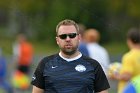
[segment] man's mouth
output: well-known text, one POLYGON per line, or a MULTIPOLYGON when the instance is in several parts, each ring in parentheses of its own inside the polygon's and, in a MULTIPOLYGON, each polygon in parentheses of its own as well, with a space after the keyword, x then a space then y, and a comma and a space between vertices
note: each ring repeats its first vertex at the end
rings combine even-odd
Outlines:
POLYGON ((70 45, 65 45, 66 48, 71 48, 73 46, 69 44, 70 45))

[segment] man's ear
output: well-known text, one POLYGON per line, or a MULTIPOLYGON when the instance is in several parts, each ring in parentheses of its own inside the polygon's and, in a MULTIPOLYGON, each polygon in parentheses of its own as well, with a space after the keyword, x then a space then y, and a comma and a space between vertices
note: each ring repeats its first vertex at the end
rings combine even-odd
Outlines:
POLYGON ((56 37, 56 43, 59 45, 58 37, 56 37))
POLYGON ((82 40, 81 34, 79 34, 79 42, 81 42, 81 38, 82 40))

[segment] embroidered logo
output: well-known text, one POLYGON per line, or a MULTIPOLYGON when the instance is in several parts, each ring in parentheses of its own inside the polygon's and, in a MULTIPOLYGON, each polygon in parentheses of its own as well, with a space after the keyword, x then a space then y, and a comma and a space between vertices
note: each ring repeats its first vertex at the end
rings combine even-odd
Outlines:
POLYGON ((59 66, 57 66, 52 66, 52 68, 55 68, 59 66))
POLYGON ((86 71, 86 67, 83 65, 80 64, 76 66, 75 69, 75 70, 79 72, 83 72, 86 71))
POLYGON ((33 75, 32 80, 33 82, 36 78, 35 75, 33 75))

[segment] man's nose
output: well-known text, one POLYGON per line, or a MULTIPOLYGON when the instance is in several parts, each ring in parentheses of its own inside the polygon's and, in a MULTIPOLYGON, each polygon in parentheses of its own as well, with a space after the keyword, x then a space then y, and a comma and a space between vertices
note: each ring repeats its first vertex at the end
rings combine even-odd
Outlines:
POLYGON ((68 35, 66 38, 66 41, 70 41, 70 37, 68 35))

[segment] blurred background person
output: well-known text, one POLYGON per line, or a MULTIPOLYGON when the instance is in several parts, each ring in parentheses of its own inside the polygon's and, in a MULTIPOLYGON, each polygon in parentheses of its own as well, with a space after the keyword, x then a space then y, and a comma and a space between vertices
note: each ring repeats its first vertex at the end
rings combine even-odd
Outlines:
POLYGON ((3 88, 4 89, 6 93, 13 93, 13 91, 12 87, 7 79, 6 74, 7 76, 7 69, 6 60, 4 56, 2 54, 2 50, 0 47, 0 88, 3 88))
POLYGON ((13 85, 15 88, 25 90, 29 88, 30 83, 29 78, 31 66, 32 61, 33 57, 33 48, 32 44, 28 42, 26 36, 22 33, 21 33, 17 35, 17 39, 13 46, 14 61, 15 61, 17 69, 14 72, 12 81, 13 85))
POLYGON ((85 25, 81 24, 78 24, 79 28, 79 32, 81 35, 81 40, 78 48, 80 52, 84 55, 89 56, 89 51, 88 53, 87 45, 83 38, 83 35, 86 28, 85 25))
POLYGON ((14 61, 18 62, 17 63, 17 69, 22 72, 26 74, 28 74, 30 70, 30 66, 33 58, 33 48, 32 44, 28 42, 26 36, 22 33, 21 33, 17 35, 17 39, 13 46, 14 61))
POLYGON ((95 29, 87 29, 84 33, 84 34, 83 38, 86 43, 87 43, 87 47, 88 51, 90 57, 98 61, 101 65, 105 73, 107 74, 108 64, 109 66, 110 61, 108 53, 106 49, 100 45, 99 45, 98 41, 99 43, 100 37, 100 33, 95 29))
POLYGON ((115 74, 110 78, 114 79, 119 80, 118 89, 118 93, 122 93, 124 89, 128 82, 129 81, 133 79, 135 77, 139 75, 140 75, 140 69, 139 71, 140 65, 140 30, 137 28, 133 28, 129 30, 127 36, 127 44, 130 50, 130 51, 125 54, 124 55, 122 59, 122 66, 119 73, 117 74, 115 74))

